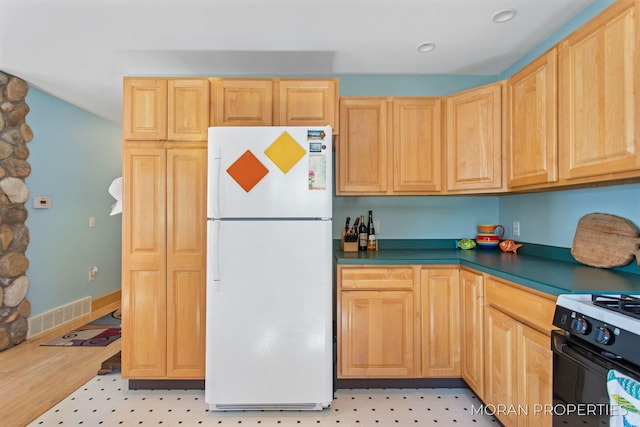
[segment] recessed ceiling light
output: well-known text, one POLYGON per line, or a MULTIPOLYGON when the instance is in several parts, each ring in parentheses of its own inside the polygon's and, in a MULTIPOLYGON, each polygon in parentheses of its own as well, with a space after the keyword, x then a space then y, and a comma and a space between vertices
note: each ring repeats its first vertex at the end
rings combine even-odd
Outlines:
POLYGON ((507 9, 501 10, 495 13, 492 17, 492 21, 496 23, 501 23, 506 22, 514 18, 518 10, 514 9, 510 8, 511 9, 507 9))
POLYGON ((425 52, 429 52, 435 49, 436 46, 435 43, 431 42, 422 42, 424 43, 420 43, 417 47, 418 52, 425 53, 425 52))

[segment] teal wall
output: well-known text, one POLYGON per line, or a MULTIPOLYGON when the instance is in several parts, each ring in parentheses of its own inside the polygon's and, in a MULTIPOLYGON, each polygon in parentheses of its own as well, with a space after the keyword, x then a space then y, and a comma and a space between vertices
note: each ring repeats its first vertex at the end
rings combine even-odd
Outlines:
POLYGON ((416 197, 340 197, 334 198, 333 211, 334 216, 333 227, 333 238, 339 238, 347 216, 351 217, 352 224, 356 216, 363 214, 367 218, 369 209, 373 210, 374 220, 380 221, 380 227, 376 230, 379 239, 434 239, 473 238, 477 231, 475 225, 482 223, 496 223, 499 217, 499 206, 498 197, 476 196, 456 196, 452 197, 438 196, 416 197))
POLYGON ((113 179, 121 175, 121 127, 31 87, 26 100, 31 109, 25 120, 33 130, 34 138, 28 145, 30 155, 28 160, 32 167, 32 173, 26 180, 31 197, 27 203, 28 215, 26 223, 30 233, 30 242, 26 252, 29 262, 27 274, 30 282, 27 297, 32 305, 32 316, 87 296, 99 297, 120 289, 121 259, 121 215, 110 216, 110 207, 115 201, 107 191, 113 179), (47 209, 33 209, 33 196, 51 196, 51 207, 47 209), (100 270, 92 283, 88 281, 88 273, 95 264, 100 270), (95 216, 95 228, 89 228, 89 219, 95 216))
POLYGON ((340 96, 442 96, 479 86, 496 81, 496 76, 460 75, 338 75, 340 82, 340 96))
POLYGON ((498 222, 505 226, 506 234, 510 236, 513 221, 520 221, 520 237, 512 237, 520 241, 569 248, 571 245, 578 221, 585 214, 595 212, 606 213, 621 216, 640 226, 640 183, 624 185, 589 189, 556 191, 551 192, 505 196, 499 196, 499 211, 498 222))

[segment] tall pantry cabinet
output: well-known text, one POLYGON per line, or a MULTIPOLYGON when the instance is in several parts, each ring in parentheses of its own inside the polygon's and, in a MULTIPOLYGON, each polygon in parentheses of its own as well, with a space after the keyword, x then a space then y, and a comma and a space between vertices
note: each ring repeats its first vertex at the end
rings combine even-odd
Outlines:
POLYGON ((208 79, 124 78, 123 151, 123 215, 122 302, 123 317, 122 368, 123 377, 135 379, 204 379, 205 314, 206 210, 206 145, 209 116, 209 84, 208 79))

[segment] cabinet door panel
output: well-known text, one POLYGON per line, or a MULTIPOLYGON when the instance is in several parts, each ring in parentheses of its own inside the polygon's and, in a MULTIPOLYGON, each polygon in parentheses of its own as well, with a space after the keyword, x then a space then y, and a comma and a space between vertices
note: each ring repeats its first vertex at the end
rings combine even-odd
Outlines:
POLYGON ((523 325, 519 325, 518 344, 519 351, 518 372, 518 402, 530 411, 529 415, 521 414, 521 421, 519 425, 529 427, 550 427, 552 423, 552 414, 540 411, 534 414, 534 409, 539 408, 543 405, 552 405, 552 380, 553 374, 552 370, 553 356, 550 347, 550 337, 523 325))
POLYGON ((442 162, 441 151, 441 103, 439 98, 411 98, 407 99, 395 98, 393 102, 393 169, 394 173, 393 190, 397 192, 418 192, 439 191, 441 187, 441 166, 442 162))
POLYGON ((422 377, 460 377, 460 302, 458 268, 451 269, 434 268, 421 270, 421 297, 422 377))
POLYGON ((166 376, 166 260, 165 237, 165 208, 166 158, 165 149, 157 148, 125 149, 123 153, 123 210, 122 297, 123 321, 122 366, 123 378, 156 378, 166 376))
POLYGON ((167 86, 166 79, 132 78, 124 78, 123 107, 123 138, 127 140, 159 140, 167 138, 167 86))
POLYGON ((205 312, 206 214, 206 183, 207 171, 206 149, 169 149, 167 157, 167 268, 168 369, 167 376, 177 378, 204 378, 205 336, 205 312))
POLYGON ((339 174, 337 193, 384 194, 387 190, 388 137, 387 132, 387 100, 383 98, 360 99, 340 98, 340 127, 341 141, 339 145, 336 161, 339 174))
MULTIPOLYGON (((164 258, 165 224, 165 207, 166 157, 164 150, 159 149, 125 149, 123 159, 123 250, 130 262, 160 263, 164 258)), ((161 264, 156 264, 159 269, 161 264)))
POLYGON ((143 270, 135 271, 127 270, 123 275, 124 282, 122 288, 122 309, 124 314, 122 321, 122 374, 124 378, 160 378, 166 376, 166 302, 165 275, 163 271, 153 270, 143 270))
POLYGON ((636 45, 638 37, 637 31, 635 3, 631 1, 620 1, 602 13, 599 17, 579 29, 560 44, 559 68, 560 82, 560 168, 561 178, 574 179, 634 170, 640 168, 640 149, 638 120, 640 116, 636 85, 638 80, 636 45))
POLYGON ((168 139, 176 141, 206 141, 209 122, 209 81, 205 79, 195 79, 191 80, 179 79, 168 79, 168 139))
POLYGON ((201 379, 205 377, 205 301, 205 269, 196 269, 189 271, 184 268, 168 274, 167 287, 167 376, 171 378, 188 379, 188 378, 201 379))
POLYGON ((497 83, 450 96, 446 100, 447 130, 446 143, 447 187, 448 191, 501 189, 502 185, 502 83, 497 83))
POLYGON ((298 80, 280 79, 277 83, 277 96, 275 108, 275 124, 281 126, 322 126, 331 125, 334 131, 338 130, 337 124, 338 112, 338 81, 333 79, 321 80, 308 79, 298 80))
POLYGON ((211 121, 212 126, 271 126, 273 122, 273 84, 271 79, 213 79, 214 94, 211 109, 212 114, 211 121))
POLYGON ((413 297, 411 291, 343 291, 340 295, 341 299, 340 303, 341 323, 338 340, 341 344, 338 376, 342 378, 385 377, 410 377, 414 375, 413 345, 414 339, 413 316, 413 297))
POLYGON ((509 130, 510 136, 508 140, 509 152, 509 187, 515 187, 538 184, 543 184, 557 181, 557 82, 557 50, 554 48, 544 55, 540 57, 509 79, 509 104, 511 109, 509 130))
POLYGON ((463 269, 460 274, 461 300, 461 351, 462 355, 461 364, 461 375, 472 390, 482 398, 484 391, 484 354, 483 343, 484 307, 483 276, 463 269))
MULTIPOLYGON (((485 372, 486 376, 484 397, 487 404, 500 405, 506 405, 506 407, 517 407, 517 322, 508 316, 492 307, 487 307, 485 313, 485 372)), ((495 414, 506 427, 517 426, 517 414, 505 411, 495 414)))

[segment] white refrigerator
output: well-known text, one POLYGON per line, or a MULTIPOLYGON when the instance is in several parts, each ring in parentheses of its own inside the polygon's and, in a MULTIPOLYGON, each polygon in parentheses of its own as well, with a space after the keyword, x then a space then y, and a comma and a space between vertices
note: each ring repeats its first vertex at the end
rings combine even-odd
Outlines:
POLYGON ((205 398, 210 410, 320 410, 329 406, 333 398, 332 300, 332 135, 330 127, 211 127, 208 137, 207 305, 205 398))

